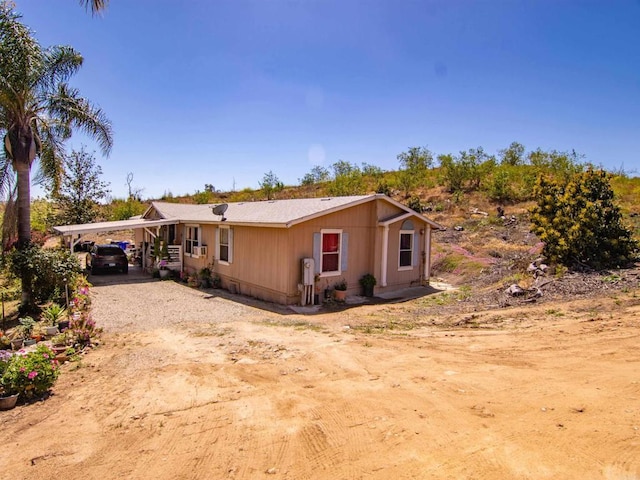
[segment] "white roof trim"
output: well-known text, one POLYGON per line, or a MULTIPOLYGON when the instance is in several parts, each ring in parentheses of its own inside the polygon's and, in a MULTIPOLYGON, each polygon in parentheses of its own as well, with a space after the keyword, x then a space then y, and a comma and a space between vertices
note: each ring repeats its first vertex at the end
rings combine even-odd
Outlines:
POLYGON ((113 231, 152 227, 179 223, 176 219, 166 220, 146 220, 137 218, 127 220, 104 222, 99 222, 87 224, 82 224, 58 226, 53 227, 54 231, 63 235, 79 235, 109 231, 113 231))

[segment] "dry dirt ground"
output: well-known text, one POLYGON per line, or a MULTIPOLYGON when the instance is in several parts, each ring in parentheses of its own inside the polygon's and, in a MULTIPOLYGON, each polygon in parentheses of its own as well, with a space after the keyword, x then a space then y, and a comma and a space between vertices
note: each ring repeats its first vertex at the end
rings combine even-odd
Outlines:
MULTIPOLYGON (((198 291, 175 283, 131 277, 128 283, 118 283, 124 276, 103 276, 92 290, 94 317, 106 328, 101 345, 76 363, 66 363, 50 398, 0 413, 0 479, 261 479, 640 479, 640 290, 620 291, 569 303, 535 304, 476 312, 473 321, 459 321, 469 314, 444 312, 446 322, 420 324, 425 298, 402 303, 367 305, 303 316, 219 291, 198 291)), ((437 306, 428 315, 438 317, 437 306)))

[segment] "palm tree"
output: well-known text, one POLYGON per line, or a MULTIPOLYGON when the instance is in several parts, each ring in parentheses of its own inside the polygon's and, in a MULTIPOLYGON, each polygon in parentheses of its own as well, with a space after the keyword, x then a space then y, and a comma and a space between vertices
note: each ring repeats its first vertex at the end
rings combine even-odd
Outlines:
POLYGON ((86 8, 91 10, 93 16, 105 10, 110 0, 80 0, 80 4, 86 8))
MULTIPOLYGON (((43 49, 34 38, 31 30, 19 22, 20 17, 6 1, 0 1, 0 136, 4 138, 4 151, 0 158, 0 192, 15 194, 15 203, 17 214, 17 247, 24 250, 31 241, 30 208, 31 167, 34 159, 39 158, 41 176, 55 192, 58 186, 64 153, 63 142, 71 136, 73 127, 79 128, 95 139, 105 155, 109 154, 112 144, 112 133, 111 126, 101 109, 93 105, 79 94, 78 90, 69 86, 67 81, 81 68, 83 57, 71 47, 59 46, 43 49)), ((22 304, 28 306, 31 302, 30 279, 22 276, 22 304)))

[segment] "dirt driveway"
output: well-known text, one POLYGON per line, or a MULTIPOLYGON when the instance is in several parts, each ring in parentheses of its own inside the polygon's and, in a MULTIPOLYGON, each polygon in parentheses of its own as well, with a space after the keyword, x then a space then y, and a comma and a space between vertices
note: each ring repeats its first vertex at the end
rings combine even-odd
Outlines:
POLYGON ((417 317, 400 325, 394 319, 411 319, 417 302, 363 306, 338 312, 302 315, 246 301, 215 290, 205 292, 132 275, 125 284, 108 277, 92 279, 94 316, 105 329, 103 344, 78 363, 66 364, 52 396, 45 401, 0 413, 0 479, 82 478, 87 479, 450 479, 640 479, 640 303, 638 291, 586 302, 478 312, 473 322, 450 321, 466 328, 416 327, 417 317), (380 329, 386 322, 394 328, 380 329))

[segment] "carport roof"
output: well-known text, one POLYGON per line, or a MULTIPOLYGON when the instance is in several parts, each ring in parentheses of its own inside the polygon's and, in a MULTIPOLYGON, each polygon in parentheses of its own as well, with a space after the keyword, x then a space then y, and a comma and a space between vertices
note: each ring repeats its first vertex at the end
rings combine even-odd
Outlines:
POLYGON ((176 219, 147 220, 139 218, 117 221, 100 222, 85 224, 58 226, 52 228, 61 235, 82 235, 90 233, 94 233, 152 227, 178 223, 176 219))

